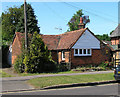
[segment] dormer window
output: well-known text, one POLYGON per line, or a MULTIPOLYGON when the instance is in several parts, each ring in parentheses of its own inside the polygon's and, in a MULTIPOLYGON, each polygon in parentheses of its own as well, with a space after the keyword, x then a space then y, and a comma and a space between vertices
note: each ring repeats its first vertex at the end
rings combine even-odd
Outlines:
POLYGON ((74 56, 91 56, 92 54, 91 53, 91 49, 74 49, 74 56))

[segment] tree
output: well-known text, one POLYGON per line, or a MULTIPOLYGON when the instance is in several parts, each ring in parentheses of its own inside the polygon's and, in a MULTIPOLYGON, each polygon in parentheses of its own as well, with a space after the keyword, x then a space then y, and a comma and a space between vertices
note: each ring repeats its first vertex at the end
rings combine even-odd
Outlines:
POLYGON ((54 69, 55 68, 54 63, 51 56, 50 52, 49 52, 47 47, 42 40, 41 36, 35 32, 33 35, 29 48, 29 52, 28 50, 29 53, 26 54, 23 62, 25 65, 25 72, 33 73, 40 72, 50 71, 54 69))
POLYGON ((114 32, 114 31, 113 29, 110 33, 111 36, 112 32, 114 32))
MULTIPOLYGON (((78 28, 78 24, 80 23, 80 16, 81 18, 84 14, 83 15, 82 10, 78 10, 76 13, 76 14, 73 15, 71 19, 68 23, 69 29, 66 31, 72 31, 80 29, 78 28)), ((91 21, 84 16, 83 19, 84 17, 85 23, 86 24, 91 21)))
POLYGON ((19 21, 19 19, 22 13, 22 10, 20 8, 16 7, 11 7, 6 10, 8 11, 2 12, 2 13, 1 17, 2 21, 0 21, 2 25, 1 24, 2 28, 2 38, 3 42, 11 42, 13 38, 16 28, 17 24, 19 21))
MULTIPOLYGON (((31 5, 29 4, 25 5, 27 6, 27 10, 26 8, 27 14, 27 32, 33 34, 36 30, 38 34, 40 31, 38 26, 37 25, 38 22, 34 13, 34 11, 31 5)), ((24 29, 25 31, 24 26, 24 11, 23 11, 18 23, 17 27, 16 28, 16 32, 20 32, 24 33, 24 29)), ((25 4, 21 5, 21 9, 23 10, 24 9, 24 5, 25 4)))
POLYGON ((110 41, 110 36, 109 38, 108 34, 105 34, 101 35, 96 35, 98 39, 99 38, 100 40, 109 41, 110 41))

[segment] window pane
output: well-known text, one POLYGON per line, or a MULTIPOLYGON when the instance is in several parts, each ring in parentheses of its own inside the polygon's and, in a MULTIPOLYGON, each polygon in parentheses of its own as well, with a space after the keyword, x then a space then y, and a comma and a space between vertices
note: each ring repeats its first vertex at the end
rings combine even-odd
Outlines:
POLYGON ((86 54, 86 49, 84 49, 83 52, 83 54, 86 54))
POLYGON ((90 54, 90 50, 89 48, 87 53, 90 54))
POLYGON ((75 49, 75 54, 78 54, 78 49, 75 49))
POLYGON ((63 50, 63 58, 65 58, 65 52, 63 50))
POLYGON ((82 54, 82 49, 79 49, 79 54, 82 54))

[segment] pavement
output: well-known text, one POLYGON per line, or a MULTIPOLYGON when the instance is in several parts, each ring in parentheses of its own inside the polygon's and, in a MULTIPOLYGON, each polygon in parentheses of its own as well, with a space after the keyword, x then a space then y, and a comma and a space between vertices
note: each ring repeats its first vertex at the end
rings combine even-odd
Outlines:
MULTIPOLYGON (((64 76, 75 75, 79 75, 92 74, 100 74, 111 73, 114 71, 97 71, 93 72, 89 72, 77 73, 63 74, 51 74, 37 75, 29 76, 15 77, 8 77, 2 78, 2 81, 9 80, 9 81, 13 81, 22 80, 20 81, 24 80, 22 81, 29 80, 34 78, 43 77, 47 77, 60 76, 64 76)), ((1 79, 0 78, 0 80, 1 80, 1 79)))
MULTIPOLYGON (((78 73, 64 74, 53 74, 39 75, 30 76, 16 77, 9 77, 1 78, 0 81, 2 81, 2 92, 20 91, 35 90, 36 90, 35 88, 27 83, 25 82, 28 80, 35 78, 42 77, 46 77, 59 76, 63 76, 67 75, 66 76, 72 75, 76 75, 91 74, 102 74, 107 73, 111 73, 114 71, 101 71, 97 72, 90 72, 78 73)), ((66 85, 54 86, 43 88, 46 89, 58 88, 69 87, 84 86, 91 85, 105 84, 110 83, 116 83, 116 81, 107 81, 103 82, 100 82, 86 83, 70 84, 66 85)))
POLYGON ((34 87, 28 84, 24 81, 2 81, 2 92, 8 92, 15 91, 13 92, 17 91, 21 91, 26 90, 34 89, 34 87))

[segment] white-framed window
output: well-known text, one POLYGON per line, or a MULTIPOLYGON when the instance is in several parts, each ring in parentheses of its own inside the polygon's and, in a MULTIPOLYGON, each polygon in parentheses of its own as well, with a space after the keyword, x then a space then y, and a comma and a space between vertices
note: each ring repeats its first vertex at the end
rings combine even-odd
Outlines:
POLYGON ((62 60, 65 60, 65 51, 62 51, 62 60))
POLYGON ((84 49, 79 48, 81 49, 74 49, 74 56, 91 56, 92 54, 92 53, 91 49, 87 48, 87 49, 82 48, 84 49))

